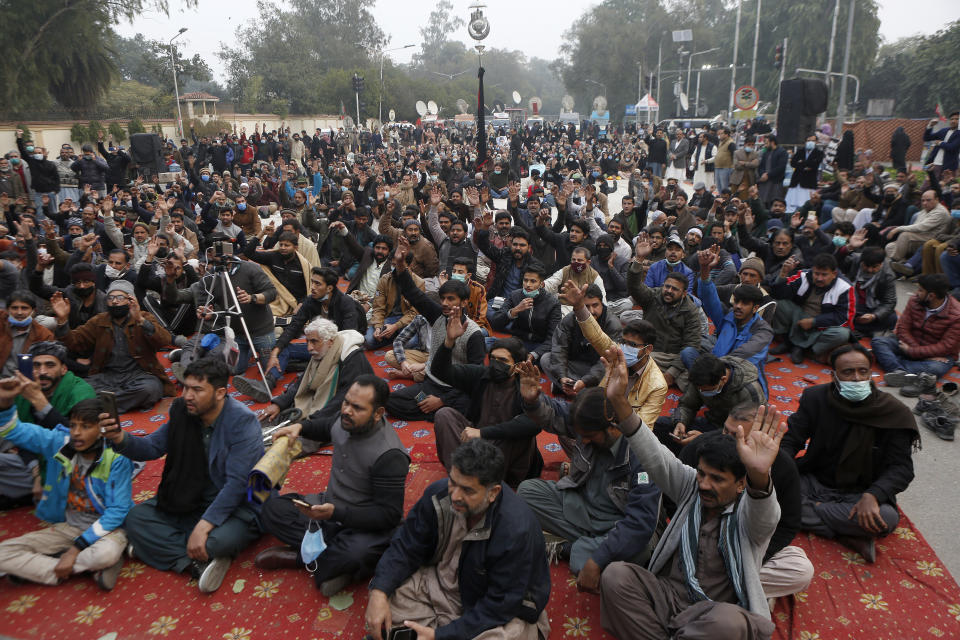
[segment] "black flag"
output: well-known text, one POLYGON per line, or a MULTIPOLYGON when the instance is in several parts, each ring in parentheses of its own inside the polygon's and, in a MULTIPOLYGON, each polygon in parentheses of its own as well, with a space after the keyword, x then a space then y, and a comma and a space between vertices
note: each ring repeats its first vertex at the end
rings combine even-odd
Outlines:
POLYGON ((477 98, 477 138, 478 142, 477 147, 477 154, 476 169, 479 170, 483 168, 487 161, 487 138, 485 130, 485 112, 484 101, 483 78, 485 71, 483 67, 479 67, 478 74, 479 84, 477 98))

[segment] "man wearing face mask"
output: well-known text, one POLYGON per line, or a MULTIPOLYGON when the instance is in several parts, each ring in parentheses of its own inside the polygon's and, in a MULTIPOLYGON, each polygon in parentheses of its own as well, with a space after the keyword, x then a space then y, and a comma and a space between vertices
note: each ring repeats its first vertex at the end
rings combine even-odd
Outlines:
POLYGON ((106 161, 95 155, 93 146, 85 143, 82 147, 82 153, 81 157, 75 160, 71 166, 71 169, 78 174, 78 181, 80 185, 85 185, 89 184, 92 189, 98 192, 99 196, 102 198, 106 196, 106 175, 109 170, 109 167, 106 161))
POLYGON ((802 394, 796 412, 788 418, 789 429, 780 449, 793 459, 803 449, 806 454, 796 460, 801 482, 802 510, 802 529, 839 542, 857 551, 870 564, 876 559, 875 540, 894 531, 899 521, 895 497, 907 488, 915 475, 910 451, 919 445, 920 435, 910 409, 892 395, 877 388, 871 381, 872 357, 860 344, 843 345, 831 353, 833 382, 806 388, 802 394))
POLYGON ((13 168, 11 161, 5 157, 0 157, 0 193, 5 194, 14 200, 22 196, 26 195, 26 190, 19 175, 13 168))
POLYGON ((103 143, 103 134, 101 133, 98 140, 97 147, 99 153, 107 162, 109 169, 106 176, 106 186, 108 190, 112 190, 116 186, 121 186, 126 184, 128 180, 127 175, 127 169, 132 161, 129 155, 120 147, 115 144, 111 135, 108 143, 109 147, 105 147, 103 143))
POLYGON ((67 325, 72 304, 58 292, 51 299, 51 306, 57 318, 57 336, 71 351, 83 353, 92 350, 90 374, 86 379, 97 390, 107 390, 115 392, 118 412, 124 413, 137 408, 150 408, 163 396, 174 396, 175 391, 156 355, 158 348, 172 343, 172 336, 151 313, 142 312, 135 296, 133 285, 125 280, 115 280, 107 289, 107 313, 99 314, 80 327, 69 331, 67 325))
MULTIPOLYGON (((647 287, 659 287, 663 285, 669 275, 674 274, 683 275, 687 280, 687 292, 692 294, 693 288, 694 271, 684 263, 683 259, 685 254, 683 242, 678 234, 671 234, 664 244, 665 250, 664 258, 650 265, 644 281, 647 287)), ((651 255, 653 250, 652 243, 648 241, 651 255)), ((643 258, 649 258, 648 254, 643 258)), ((638 237, 638 245, 640 241, 638 237)))
MULTIPOLYGON (((532 360, 536 361, 551 348, 553 334, 562 317, 561 307, 556 295, 546 289, 544 281, 545 274, 542 265, 532 261, 523 269, 522 286, 506 296, 502 305, 490 318, 491 325, 495 330, 506 332, 520 339, 529 353, 532 360)), ((491 337, 487 339, 487 345, 491 344, 495 339, 491 337)))
POLYGON ((72 284, 64 288, 60 288, 46 284, 43 280, 43 265, 38 261, 37 268, 29 274, 29 286, 32 293, 41 299, 49 300, 58 292, 70 302, 69 327, 74 329, 82 325, 95 316, 106 311, 106 294, 96 286, 96 274, 93 268, 89 263, 81 262, 73 265, 67 270, 69 274, 72 284))
POLYGON ((960 350, 960 302, 949 294, 950 286, 945 274, 927 274, 920 277, 916 292, 908 301, 894 330, 894 335, 875 338, 870 342, 878 362, 886 373, 884 379, 887 385, 893 387, 904 387, 901 394, 914 398, 922 393, 935 393, 937 380, 945 375, 953 368, 960 350))
POLYGON ((790 163, 794 170, 790 183, 790 188, 787 195, 788 203, 795 207, 800 206, 810 198, 811 191, 817 189, 818 185, 819 169, 824 157, 824 152, 816 147, 816 135, 811 135, 806 138, 804 147, 795 151, 790 163))
POLYGON ((427 368, 433 376, 468 396, 468 404, 462 411, 451 407, 441 407, 434 416, 434 429, 437 446, 437 456, 446 469, 451 469, 453 453, 460 443, 475 439, 483 439, 497 446, 503 453, 506 463, 505 482, 515 488, 524 479, 539 476, 544 463, 536 445, 536 437, 540 429, 523 411, 519 379, 515 365, 527 360, 527 350, 518 338, 495 339, 488 351, 489 365, 475 364, 453 364, 453 351, 457 340, 466 330, 458 312, 446 322, 446 335, 427 368))
MULTIPOLYGON (((577 246, 572 249, 569 264, 555 272, 543 282, 543 289, 552 294, 557 294, 561 304, 561 316, 567 315, 572 309, 567 303, 560 289, 563 284, 571 280, 579 287, 585 285, 595 285, 600 289, 602 297, 606 299, 606 293, 604 285, 604 280, 601 276, 591 265, 591 251, 584 247, 577 246)), ((612 253, 607 253, 607 262, 609 263, 612 253)), ((609 239, 607 245, 609 249, 609 239)))
POLYGON ((27 143, 23 142, 23 131, 18 129, 16 133, 17 145, 22 157, 30 168, 31 182, 31 191, 34 202, 43 213, 48 213, 41 209, 42 205, 41 199, 43 195, 48 196, 51 202, 55 202, 60 189, 60 178, 57 166, 46 158, 47 154, 46 149, 42 147, 35 147, 32 142, 27 143))
POLYGON ((1 377, 15 377, 18 370, 17 359, 20 354, 27 353, 33 343, 54 340, 53 333, 33 320, 36 309, 36 299, 29 291, 19 290, 14 292, 8 297, 6 309, 0 310, 0 363, 2 363, 1 377))
POLYGON ((856 314, 854 320, 854 334, 857 338, 865 336, 872 337, 874 334, 893 330, 897 322, 897 315, 895 311, 897 297, 895 281, 896 277, 889 265, 881 248, 877 247, 866 247, 862 251, 850 253, 846 259, 846 273, 849 281, 853 284, 856 297, 856 314))
POLYGON ((748 198, 749 188, 756 184, 756 170, 760 162, 760 157, 755 148, 753 136, 748 136, 743 148, 736 150, 733 154, 733 170, 730 176, 730 188, 733 193, 744 199, 748 198))
POLYGON ((61 147, 60 151, 60 155, 53 160, 59 174, 60 188, 58 196, 58 202, 61 203, 68 198, 73 202, 78 202, 80 198, 80 192, 78 184, 78 176, 71 168, 75 158, 72 146, 65 142, 61 147))

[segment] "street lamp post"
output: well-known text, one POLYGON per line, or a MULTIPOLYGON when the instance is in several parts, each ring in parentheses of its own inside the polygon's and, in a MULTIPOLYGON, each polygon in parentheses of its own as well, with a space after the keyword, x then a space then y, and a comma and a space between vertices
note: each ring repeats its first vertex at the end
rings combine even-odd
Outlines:
POLYGON ((733 57, 731 67, 731 74, 728 107, 728 121, 733 122, 734 95, 736 88, 736 72, 738 56, 738 49, 740 33, 740 21, 742 9, 742 0, 738 0, 735 28, 733 52, 733 57))
POLYGON ((179 100, 179 94, 178 89, 177 74, 173 52, 174 52, 173 41, 176 39, 189 29, 182 27, 174 37, 169 41, 168 46, 169 50, 175 90, 175 97, 177 106, 179 133, 180 138, 182 139, 184 135, 181 107, 179 100))
POLYGON ((719 47, 715 47, 710 49, 693 53, 689 55, 688 60, 687 78, 686 87, 686 94, 689 98, 691 78, 692 64, 692 60, 694 56, 699 55, 710 53, 716 51, 720 49, 719 47))
POLYGON ((382 126, 382 97, 384 85, 383 80, 384 54, 388 52, 396 51, 411 48, 415 46, 414 44, 407 45, 395 48, 380 51, 380 71, 379 76, 380 82, 379 99, 378 118, 382 126))

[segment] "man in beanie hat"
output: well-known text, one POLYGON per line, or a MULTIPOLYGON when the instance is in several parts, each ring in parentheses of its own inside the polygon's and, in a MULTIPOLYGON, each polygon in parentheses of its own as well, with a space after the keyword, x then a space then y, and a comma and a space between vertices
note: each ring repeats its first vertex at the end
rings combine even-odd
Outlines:
POLYGON ((96 156, 92 145, 85 143, 82 147, 82 156, 74 161, 70 169, 79 175, 78 181, 81 192, 84 185, 88 185, 99 194, 100 198, 106 197, 106 184, 105 180, 109 167, 105 160, 96 156))
POLYGON ((71 266, 68 271, 72 284, 64 288, 60 288, 45 284, 43 280, 43 265, 38 262, 37 268, 29 274, 29 286, 32 293, 41 299, 50 300, 54 295, 59 293, 70 302, 69 325, 71 329, 79 327, 95 316, 106 311, 106 294, 96 288, 96 272, 90 263, 80 262, 71 266))
POLYGON ((58 321, 57 334, 69 349, 80 352, 93 351, 87 380, 95 390, 112 390, 116 395, 118 412, 124 413, 133 409, 152 407, 163 395, 174 396, 174 389, 156 355, 157 349, 171 343, 172 336, 152 314, 141 311, 131 283, 125 280, 115 280, 109 286, 107 292, 107 312, 99 314, 78 328, 68 331, 67 324, 71 309, 69 301, 59 292, 53 295, 50 302, 58 321))
POLYGON ((73 406, 81 400, 97 397, 94 389, 87 381, 71 372, 67 369, 68 355, 67 348, 60 342, 50 340, 33 343, 27 352, 33 357, 32 366, 32 380, 24 386, 15 402, 20 420, 38 424, 52 429, 58 424, 68 424, 68 416, 73 406))
MULTIPOLYGON (((410 264, 410 271, 424 280, 427 292, 436 291, 439 286, 437 279, 439 268, 439 260, 435 246, 430 242, 422 237, 422 227, 415 217, 409 217, 406 208, 402 215, 402 229, 393 227, 389 216, 381 216, 379 226, 379 232, 391 238, 395 247, 399 246, 398 241, 399 237, 404 236, 409 246, 409 251, 413 256, 413 260, 410 264)), ((414 206, 409 211, 414 216, 420 215, 414 206)))

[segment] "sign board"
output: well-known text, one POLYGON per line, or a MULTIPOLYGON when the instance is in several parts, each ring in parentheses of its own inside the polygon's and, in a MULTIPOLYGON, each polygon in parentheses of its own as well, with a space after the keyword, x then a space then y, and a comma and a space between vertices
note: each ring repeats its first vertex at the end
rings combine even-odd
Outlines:
POLYGON ((734 96, 734 106, 743 111, 751 110, 759 103, 759 94, 757 89, 747 84, 736 89, 734 96))
POLYGON ((685 42, 692 41, 693 37, 692 30, 688 29, 683 30, 676 30, 672 31, 672 38, 673 42, 685 42))
POLYGON ((757 114, 756 110, 751 109, 749 110, 734 110, 734 118, 737 120, 746 120, 755 118, 757 114))
POLYGON ((625 107, 625 116, 637 116, 637 105, 633 104, 627 104, 625 107))

